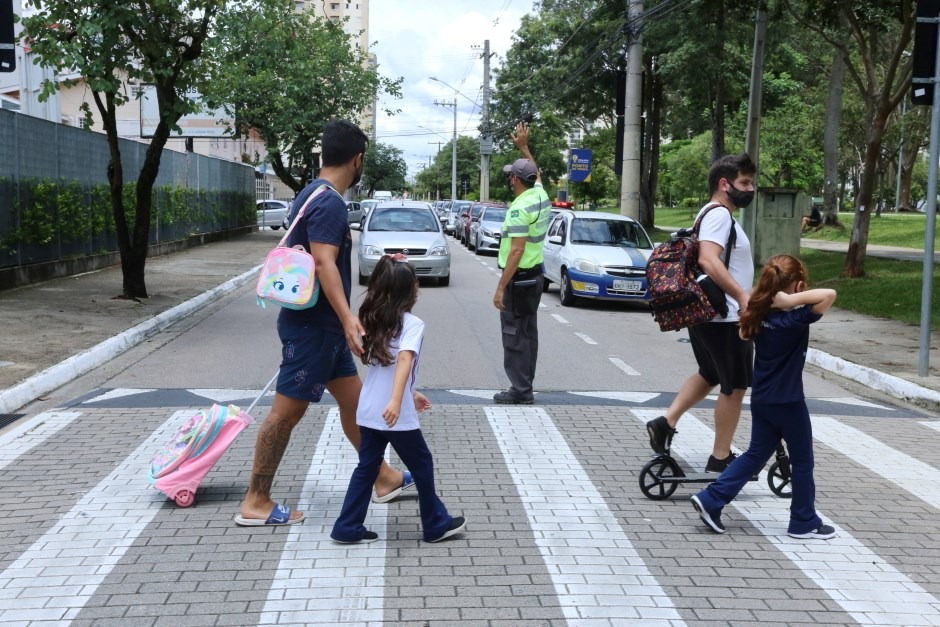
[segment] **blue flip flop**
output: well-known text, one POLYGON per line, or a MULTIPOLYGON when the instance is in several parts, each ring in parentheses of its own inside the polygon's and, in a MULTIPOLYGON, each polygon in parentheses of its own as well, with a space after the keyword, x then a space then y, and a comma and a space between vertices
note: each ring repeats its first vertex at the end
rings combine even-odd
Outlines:
POLYGON ((384 496, 373 495, 372 502, 375 503, 388 503, 400 497, 404 491, 415 487, 415 483, 411 473, 408 471, 404 471, 402 485, 384 496))
POLYGON ((293 520, 291 518, 291 507, 275 503, 271 513, 266 520, 251 518, 246 518, 240 515, 234 516, 234 522, 240 526, 256 527, 267 526, 276 526, 289 525, 302 522, 305 518, 304 514, 293 520))

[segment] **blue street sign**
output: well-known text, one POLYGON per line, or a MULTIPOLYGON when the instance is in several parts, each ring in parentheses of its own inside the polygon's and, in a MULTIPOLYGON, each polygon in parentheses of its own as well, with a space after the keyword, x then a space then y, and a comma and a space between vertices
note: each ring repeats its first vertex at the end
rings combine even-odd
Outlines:
POLYGON ((573 182, 591 182, 592 150, 588 149, 571 149, 569 160, 569 180, 573 182))

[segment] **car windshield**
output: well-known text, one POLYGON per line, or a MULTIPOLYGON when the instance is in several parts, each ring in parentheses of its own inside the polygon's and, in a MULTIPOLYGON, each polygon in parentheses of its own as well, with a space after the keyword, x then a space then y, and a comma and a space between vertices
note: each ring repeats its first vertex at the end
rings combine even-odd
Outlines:
POLYGON ((484 208, 483 206, 473 206, 470 210, 470 214, 471 218, 474 218, 480 215, 484 208))
POLYGON ((482 220, 489 222, 503 222, 505 219, 507 209, 504 208, 488 208, 483 215, 482 220))
POLYGON ((429 210, 400 208, 391 208, 389 209, 375 209, 371 214, 371 218, 367 227, 369 231, 425 232, 431 232, 440 230, 440 225, 438 221, 429 210))
POLYGON ((623 246, 633 248, 653 248, 643 229, 634 223, 620 220, 586 219, 581 218, 572 221, 571 238, 571 243, 576 244, 602 245, 609 246, 623 246))

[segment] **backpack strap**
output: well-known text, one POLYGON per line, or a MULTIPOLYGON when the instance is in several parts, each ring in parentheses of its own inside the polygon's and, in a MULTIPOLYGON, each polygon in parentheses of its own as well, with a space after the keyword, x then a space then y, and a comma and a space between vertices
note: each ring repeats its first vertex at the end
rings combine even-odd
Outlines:
MULTIPOLYGON (((730 263, 730 251, 736 244, 736 222, 732 215, 732 224, 729 233, 729 237, 726 245, 724 249, 724 264, 727 270, 730 263)), ((692 230, 697 239, 701 222, 709 211, 717 207, 725 207, 719 203, 711 203, 705 207, 694 224, 692 230)))
POLYGON ((290 235, 294 228, 299 222, 305 211, 314 199, 315 198, 326 189, 332 189, 337 191, 327 184, 322 184, 313 192, 311 194, 304 203, 301 208, 277 246, 278 247, 284 247, 289 238, 290 235))

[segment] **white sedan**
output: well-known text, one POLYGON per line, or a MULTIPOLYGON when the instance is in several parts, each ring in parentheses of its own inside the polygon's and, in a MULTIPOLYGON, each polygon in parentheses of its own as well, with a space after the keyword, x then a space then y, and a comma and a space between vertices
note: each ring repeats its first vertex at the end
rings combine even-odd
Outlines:
POLYGON ((625 216, 588 211, 560 211, 550 223, 544 247, 545 280, 559 284, 561 304, 565 306, 575 305, 578 298, 587 298, 609 300, 648 300, 646 269, 647 260, 653 249, 653 245, 643 227, 633 219, 625 216))

